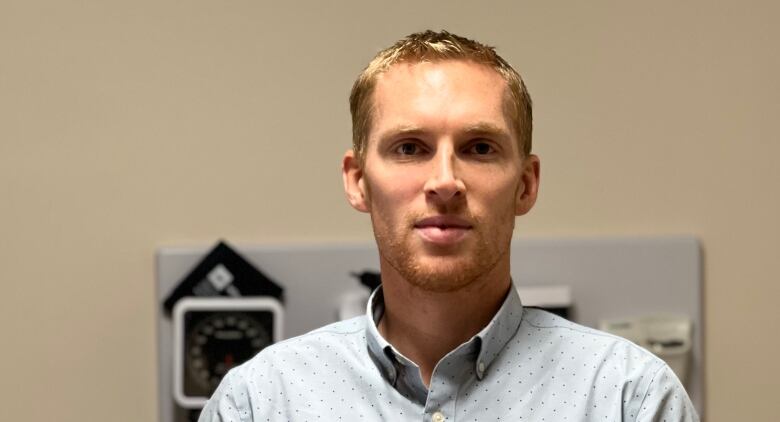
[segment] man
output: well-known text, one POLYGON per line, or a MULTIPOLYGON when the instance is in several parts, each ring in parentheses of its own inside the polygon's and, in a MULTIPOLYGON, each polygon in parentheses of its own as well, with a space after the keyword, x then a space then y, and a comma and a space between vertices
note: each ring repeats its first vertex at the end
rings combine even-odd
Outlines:
POLYGON ((570 322, 543 311, 523 307, 510 278, 509 252, 515 217, 526 214, 536 201, 540 170, 539 158, 531 154, 531 100, 519 75, 492 48, 449 33, 428 31, 408 36, 377 55, 355 82, 350 100, 353 123, 353 147, 343 158, 343 178, 348 201, 356 209, 370 214, 380 256, 382 287, 371 296, 366 316, 334 324, 269 347, 227 375, 201 415, 201 421, 363 420, 484 421, 502 420, 555 421, 698 421, 685 391, 668 366, 648 352, 627 341, 570 322))

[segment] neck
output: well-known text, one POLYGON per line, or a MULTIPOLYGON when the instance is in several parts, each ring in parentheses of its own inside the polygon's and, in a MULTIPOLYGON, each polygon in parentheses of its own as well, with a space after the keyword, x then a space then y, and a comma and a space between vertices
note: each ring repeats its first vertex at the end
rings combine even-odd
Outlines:
POLYGON ((502 304, 510 287, 509 264, 507 259, 463 288, 453 292, 432 292, 421 289, 414 284, 402 278, 392 267, 382 260, 381 265, 385 311, 378 328, 383 337, 401 353, 418 365, 425 385, 429 385, 431 375, 436 365, 445 355, 470 339, 488 324, 502 304))

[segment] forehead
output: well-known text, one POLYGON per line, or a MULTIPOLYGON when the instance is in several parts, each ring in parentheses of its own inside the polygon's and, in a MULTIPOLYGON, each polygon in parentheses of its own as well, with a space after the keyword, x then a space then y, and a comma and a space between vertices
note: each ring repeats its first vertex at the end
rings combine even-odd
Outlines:
POLYGON ((488 123, 509 129, 506 111, 507 83, 499 73, 490 67, 470 61, 456 60, 446 60, 431 62, 397 63, 377 77, 374 93, 374 119, 372 131, 379 130, 385 125, 414 124, 421 120, 429 123, 448 124, 461 123, 465 124, 488 123))

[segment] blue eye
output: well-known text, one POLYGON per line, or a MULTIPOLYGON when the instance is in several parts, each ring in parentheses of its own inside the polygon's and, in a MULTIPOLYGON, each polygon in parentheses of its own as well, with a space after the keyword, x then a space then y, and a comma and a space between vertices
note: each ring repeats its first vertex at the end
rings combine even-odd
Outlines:
POLYGON ((478 155, 485 155, 489 154, 494 151, 493 150, 492 146, 489 144, 484 142, 480 142, 472 145, 470 149, 472 152, 478 155))
POLYGON ((404 155, 414 155, 418 153, 420 149, 419 146, 413 143, 404 143, 399 146, 398 146, 396 151, 401 154, 404 155))

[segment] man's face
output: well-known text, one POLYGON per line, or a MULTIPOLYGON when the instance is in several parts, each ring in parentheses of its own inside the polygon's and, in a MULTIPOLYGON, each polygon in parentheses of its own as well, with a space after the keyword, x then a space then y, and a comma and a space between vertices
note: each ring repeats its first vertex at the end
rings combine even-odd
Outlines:
POLYGON ((496 72, 485 66, 465 61, 448 60, 430 63, 398 63, 378 77, 374 93, 374 113, 363 166, 348 152, 344 164, 345 186, 351 203, 356 208, 370 213, 381 258, 406 280, 426 290, 443 292, 458 290, 491 271, 501 262, 508 264, 510 244, 515 216, 527 212, 535 200, 539 166, 535 155, 522 159, 515 134, 505 112, 506 81, 496 72))

